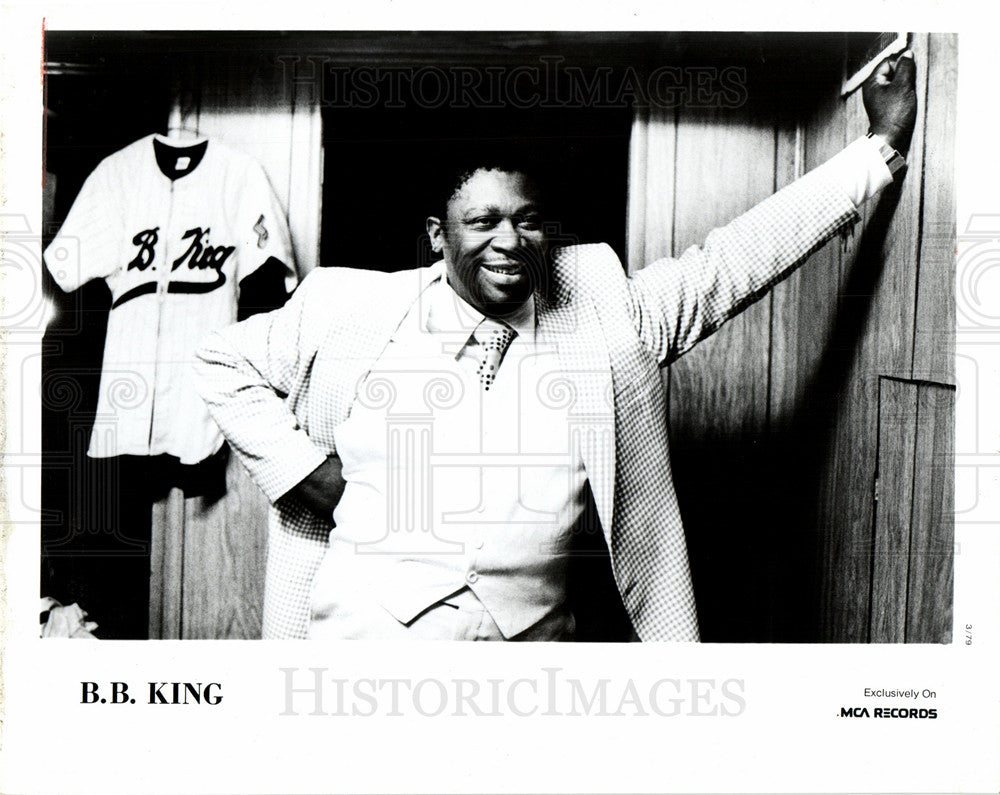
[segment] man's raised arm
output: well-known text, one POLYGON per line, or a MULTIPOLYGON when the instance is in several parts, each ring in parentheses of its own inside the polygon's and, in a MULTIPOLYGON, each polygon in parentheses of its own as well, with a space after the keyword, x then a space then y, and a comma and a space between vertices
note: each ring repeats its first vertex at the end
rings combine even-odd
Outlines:
POLYGON ((649 265, 629 279, 632 319, 643 343, 662 365, 671 362, 762 296, 836 234, 859 220, 858 207, 893 180, 895 171, 904 164, 916 116, 915 67, 911 53, 906 52, 895 61, 884 60, 863 87, 863 99, 870 123, 870 136, 855 141, 835 157, 762 202, 726 226, 712 231, 702 247, 692 246, 677 259, 665 258, 649 265))

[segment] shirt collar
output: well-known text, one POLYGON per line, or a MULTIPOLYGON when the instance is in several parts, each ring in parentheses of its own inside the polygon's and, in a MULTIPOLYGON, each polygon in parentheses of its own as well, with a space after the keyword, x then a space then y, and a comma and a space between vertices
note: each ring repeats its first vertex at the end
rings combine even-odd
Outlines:
MULTIPOLYGON (((453 333, 469 337, 486 316, 458 295, 447 281, 445 270, 441 266, 439 279, 429 286, 424 295, 427 299, 421 327, 427 331, 437 333, 453 333)), ((512 327, 523 340, 531 342, 535 340, 535 329, 536 323, 535 304, 533 295, 513 312, 497 318, 512 327)))

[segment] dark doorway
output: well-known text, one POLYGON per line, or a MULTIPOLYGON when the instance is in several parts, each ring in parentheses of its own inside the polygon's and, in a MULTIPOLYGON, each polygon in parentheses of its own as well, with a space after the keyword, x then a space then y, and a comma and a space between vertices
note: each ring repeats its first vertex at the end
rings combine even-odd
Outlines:
POLYGON ((582 242, 607 242, 624 261, 630 112, 628 107, 427 107, 410 97, 387 106, 365 108, 333 106, 324 108, 324 172, 321 264, 392 271, 429 264, 424 221, 440 201, 439 174, 478 156, 488 160, 498 152, 516 149, 544 168, 547 213, 554 245, 582 242))

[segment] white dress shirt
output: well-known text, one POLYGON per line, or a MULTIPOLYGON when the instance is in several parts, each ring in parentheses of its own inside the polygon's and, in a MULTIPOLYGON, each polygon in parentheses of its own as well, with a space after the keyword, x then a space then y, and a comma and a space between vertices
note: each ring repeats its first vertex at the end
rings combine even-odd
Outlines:
POLYGON ((484 316, 462 300, 441 277, 415 303, 360 388, 349 418, 334 430, 347 487, 334 514, 336 526, 313 593, 313 622, 331 610, 344 610, 344 600, 376 602, 406 625, 429 607, 467 587, 481 601, 505 638, 518 635, 562 608, 570 531, 583 510, 586 475, 578 452, 572 448, 565 401, 547 399, 559 377, 558 351, 536 341, 533 299, 504 319, 517 333, 505 355, 490 391, 482 390, 478 377, 479 345, 470 337, 484 316))

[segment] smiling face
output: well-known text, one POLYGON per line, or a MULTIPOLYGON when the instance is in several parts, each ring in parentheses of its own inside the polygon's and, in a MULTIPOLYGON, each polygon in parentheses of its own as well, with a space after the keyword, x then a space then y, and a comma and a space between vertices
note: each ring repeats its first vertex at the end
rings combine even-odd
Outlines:
POLYGON ((489 316, 500 316, 508 314, 524 303, 541 280, 546 254, 546 237, 543 231, 537 192, 525 174, 494 169, 478 169, 462 184, 448 202, 445 221, 435 217, 427 218, 427 228, 434 250, 443 253, 449 284, 467 302, 489 316))

